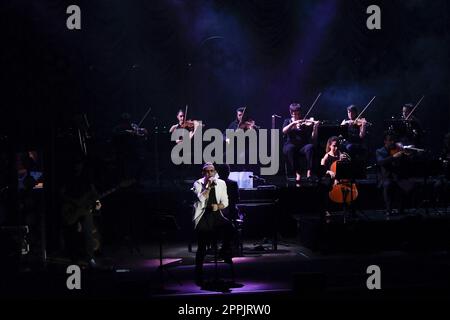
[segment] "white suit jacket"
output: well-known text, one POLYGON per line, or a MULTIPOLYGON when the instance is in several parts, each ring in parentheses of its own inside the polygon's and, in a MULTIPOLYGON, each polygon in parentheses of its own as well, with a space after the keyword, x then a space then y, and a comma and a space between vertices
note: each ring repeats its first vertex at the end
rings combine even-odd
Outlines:
MULTIPOLYGON (((201 194, 205 189, 206 185, 205 178, 202 178, 194 182, 193 190, 196 195, 198 200, 194 204, 194 216, 193 220, 196 228, 198 224, 205 211, 208 198, 207 198, 201 194)), ((227 189, 225 181, 220 179, 216 179, 216 183, 215 190, 217 202, 218 204, 222 204, 225 209, 228 205, 228 198, 227 189)), ((221 212, 217 214, 222 214, 221 212)))

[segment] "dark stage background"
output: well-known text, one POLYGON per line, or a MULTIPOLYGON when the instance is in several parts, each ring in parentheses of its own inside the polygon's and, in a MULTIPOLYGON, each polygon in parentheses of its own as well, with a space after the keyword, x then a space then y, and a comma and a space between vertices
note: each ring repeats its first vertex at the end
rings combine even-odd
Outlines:
POLYGON ((308 108, 319 91, 323 94, 312 116, 324 120, 341 119, 346 116, 345 107, 353 102, 362 107, 376 94, 377 98, 365 116, 376 125, 372 131, 375 143, 382 144, 380 132, 383 128, 383 120, 399 114, 401 105, 407 102, 415 103, 422 95, 426 96, 416 114, 425 127, 430 148, 437 151, 449 126, 449 2, 444 0, 384 1, 336 0, 314 1, 137 1, 67 1, 63 0, 43 1, 3 0, 1 4, 2 47, 1 52, 2 104, 1 130, 11 138, 18 149, 28 145, 44 145, 50 143, 51 128, 63 126, 75 112, 86 112, 98 139, 107 138, 122 112, 128 111, 137 122, 151 105, 152 113, 142 126, 169 126, 174 123, 176 110, 190 104, 190 118, 201 119, 210 127, 225 128, 234 117, 235 107, 245 105, 261 127, 270 127, 270 116, 275 113, 285 116, 290 102, 299 101, 308 108), (372 4, 380 5, 382 15, 382 30, 369 31, 366 27, 366 8, 372 4), (66 28, 66 7, 77 3, 81 8, 81 30, 71 31, 66 28))

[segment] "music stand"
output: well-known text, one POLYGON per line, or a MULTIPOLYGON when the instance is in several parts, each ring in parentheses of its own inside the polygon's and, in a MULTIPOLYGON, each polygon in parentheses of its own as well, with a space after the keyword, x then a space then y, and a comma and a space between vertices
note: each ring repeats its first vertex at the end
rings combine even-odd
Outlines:
MULTIPOLYGON (((351 186, 355 183, 356 179, 364 179, 366 176, 364 163, 361 161, 337 161, 336 166, 336 175, 335 179, 340 180, 350 180, 350 198, 349 205, 351 212, 350 212, 352 217, 355 217, 355 211, 353 203, 354 202, 353 195, 353 189, 351 186)), ((347 208, 346 203, 347 195, 344 189, 342 190, 344 199, 343 203, 344 209, 344 224, 346 221, 346 216, 347 208)))

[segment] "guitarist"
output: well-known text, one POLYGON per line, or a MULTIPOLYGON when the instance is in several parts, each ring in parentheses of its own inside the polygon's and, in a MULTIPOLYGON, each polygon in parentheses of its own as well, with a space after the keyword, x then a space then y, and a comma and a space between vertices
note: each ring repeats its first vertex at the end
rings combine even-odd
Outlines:
POLYGON ((93 210, 100 210, 101 204, 98 198, 98 194, 92 182, 91 176, 84 160, 80 160, 75 163, 69 178, 63 186, 61 190, 62 210, 65 238, 68 251, 73 263, 80 259, 87 261, 90 267, 96 267, 94 256, 95 243, 94 234, 93 210))

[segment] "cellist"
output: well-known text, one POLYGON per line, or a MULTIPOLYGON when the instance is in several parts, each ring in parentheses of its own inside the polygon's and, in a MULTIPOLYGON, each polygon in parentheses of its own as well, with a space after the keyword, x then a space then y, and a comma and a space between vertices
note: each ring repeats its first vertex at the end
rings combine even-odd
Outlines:
POLYGON ((322 159, 321 160, 321 165, 326 173, 326 175, 330 176, 333 180, 335 177, 335 172, 331 170, 331 165, 336 161, 343 160, 348 158, 347 154, 340 151, 339 148, 339 140, 340 140, 337 136, 333 136, 328 139, 326 146, 326 153, 322 159))
POLYGON ((337 184, 337 180, 335 180, 336 172, 332 170, 332 165, 338 161, 348 159, 348 155, 346 153, 339 151, 340 138, 336 136, 333 136, 328 139, 325 150, 326 152, 320 162, 322 169, 325 175, 329 177, 328 183, 324 184, 326 188, 323 193, 324 197, 322 203, 325 207, 325 216, 331 216, 326 207, 330 207, 329 206, 331 198, 328 193, 331 192, 335 184, 337 184))

